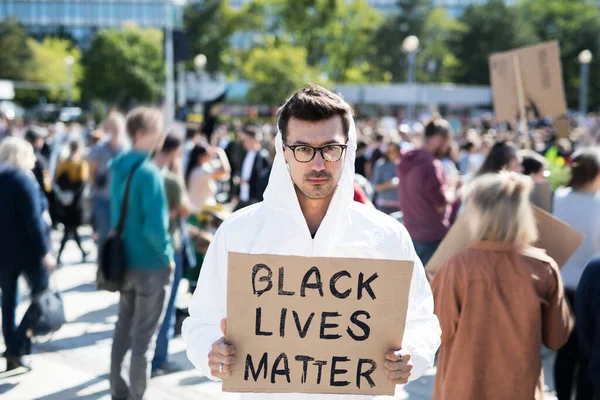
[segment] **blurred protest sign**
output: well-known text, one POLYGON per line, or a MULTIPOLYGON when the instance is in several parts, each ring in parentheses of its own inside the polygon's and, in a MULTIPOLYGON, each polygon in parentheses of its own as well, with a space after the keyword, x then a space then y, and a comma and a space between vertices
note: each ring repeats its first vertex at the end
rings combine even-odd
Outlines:
POLYGON ((552 208, 552 185, 548 182, 541 183, 535 183, 531 195, 530 200, 532 204, 547 212, 551 212, 552 208))
POLYGON ((228 268, 227 321, 226 341, 236 346, 236 359, 231 376, 223 381, 223 390, 227 392, 277 392, 393 395, 395 386, 389 383, 384 370, 384 356, 387 351, 401 348, 406 317, 413 262, 367 259, 318 258, 307 257, 229 253, 228 268))
POLYGON ((504 121, 526 120, 530 118, 548 117, 557 118, 567 114, 559 46, 557 40, 536 45, 521 48, 511 51, 492 54, 489 59, 490 69, 490 77, 493 95, 494 110, 497 120, 504 121))
MULTIPOLYGON (((533 246, 545 250, 547 254, 555 260, 559 267, 563 266, 582 243, 584 238, 580 233, 567 224, 541 209, 534 206, 534 210, 538 231, 538 240, 533 246)), ((468 215, 464 212, 454 224, 426 266, 428 272, 433 273, 440 269, 445 263, 449 259, 466 248, 472 240, 468 224, 468 215)))

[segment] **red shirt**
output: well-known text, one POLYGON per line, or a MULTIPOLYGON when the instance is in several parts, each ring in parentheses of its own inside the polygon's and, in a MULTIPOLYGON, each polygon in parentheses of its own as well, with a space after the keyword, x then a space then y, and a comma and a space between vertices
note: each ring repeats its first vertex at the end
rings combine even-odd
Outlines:
POLYGON ((363 204, 368 204, 369 201, 364 191, 360 185, 358 183, 354 182, 354 201, 356 201, 363 204))
POLYGON ((451 207, 447 203, 445 195, 446 191, 446 183, 441 162, 423 149, 419 149, 410 152, 403 156, 398 167, 399 184, 398 188, 401 209, 403 213, 403 222, 413 240, 424 242, 430 242, 442 240, 448 231, 450 224, 451 207), (444 213, 438 211, 444 207, 444 213))

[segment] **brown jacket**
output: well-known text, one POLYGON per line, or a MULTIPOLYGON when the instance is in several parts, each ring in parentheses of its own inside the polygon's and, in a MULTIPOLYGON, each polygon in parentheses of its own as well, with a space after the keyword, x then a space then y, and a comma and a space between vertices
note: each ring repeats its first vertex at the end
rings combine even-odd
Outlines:
POLYGON ((465 250, 451 258, 436 274, 432 283, 436 311, 442 330, 442 343, 440 349, 433 400, 543 400, 543 375, 541 365, 541 349, 543 344, 552 349, 558 349, 566 342, 573 327, 573 321, 565 299, 560 274, 555 262, 540 249, 530 248, 520 250, 509 244, 489 242, 475 242, 465 250))

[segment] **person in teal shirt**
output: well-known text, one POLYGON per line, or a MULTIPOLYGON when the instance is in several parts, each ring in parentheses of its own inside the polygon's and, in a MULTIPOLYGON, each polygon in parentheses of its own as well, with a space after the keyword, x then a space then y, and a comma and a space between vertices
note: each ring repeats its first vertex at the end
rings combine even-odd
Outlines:
POLYGON ((132 143, 132 149, 114 159, 111 165, 111 225, 114 229, 118 222, 128 177, 133 168, 137 168, 133 173, 123 234, 127 269, 123 286, 120 291, 118 319, 115 328, 111 353, 110 385, 112 400, 126 399, 139 400, 143 399, 150 373, 149 363, 152 359, 160 322, 168 300, 174 264, 173 250, 168 229, 169 224, 168 209, 163 179, 160 169, 150 160, 150 154, 161 147, 164 141, 162 113, 152 108, 140 107, 131 111, 127 117, 127 131, 132 143), (121 370, 125 355, 130 349, 131 356, 128 386, 121 374, 121 370))

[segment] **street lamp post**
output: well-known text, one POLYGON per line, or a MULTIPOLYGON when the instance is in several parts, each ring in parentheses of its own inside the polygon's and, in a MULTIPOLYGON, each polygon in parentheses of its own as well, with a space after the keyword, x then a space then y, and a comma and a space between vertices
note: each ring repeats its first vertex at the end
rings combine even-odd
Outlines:
POLYGON ((583 50, 578 56, 578 60, 580 64, 580 78, 579 103, 579 111, 580 119, 583 123, 583 121, 587 112, 589 77, 589 65, 591 62, 593 57, 592 53, 588 50, 583 50))
POLYGON ((194 59, 194 65, 196 69, 197 77, 198 81, 197 92, 197 101, 199 108, 202 104, 202 94, 201 90, 202 74, 207 62, 207 57, 203 54, 197 54, 194 59))
POLYGON ((75 60, 71 55, 69 55, 65 57, 64 62, 66 69, 67 91, 67 97, 68 105, 72 105, 72 98, 73 76, 73 72, 72 74, 73 67, 75 60))
POLYGON ((407 82, 410 86, 412 95, 407 108, 407 118, 410 122, 414 120, 415 98, 416 98, 414 85, 416 80, 415 74, 416 64, 416 53, 419 47, 419 40, 416 36, 412 35, 405 38, 403 42, 402 47, 403 51, 407 54, 407 64, 408 68, 407 75, 407 82))

